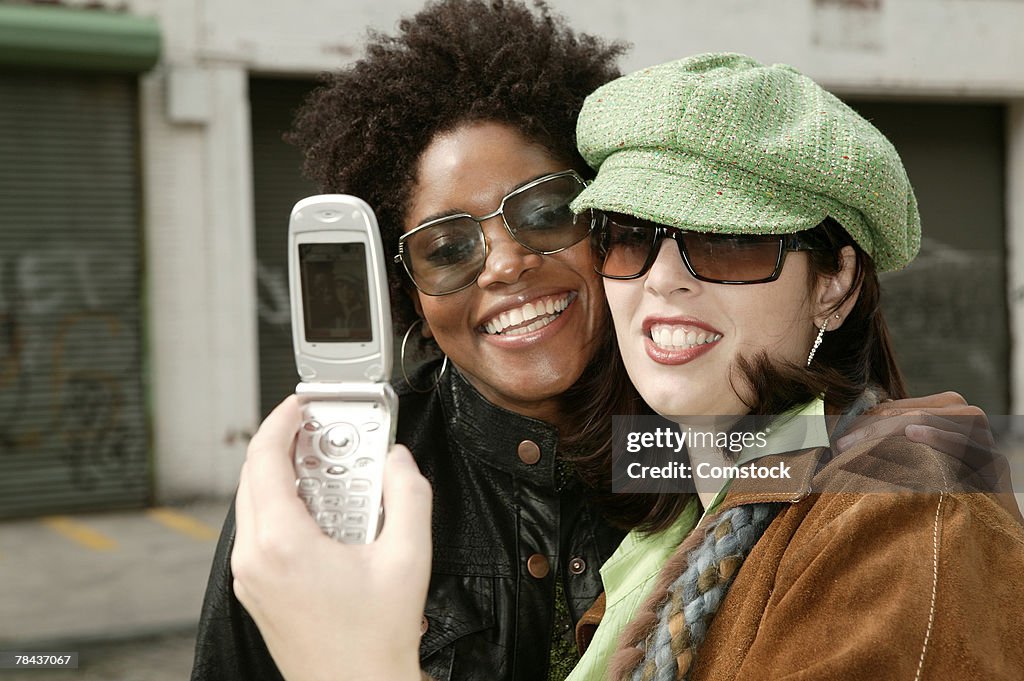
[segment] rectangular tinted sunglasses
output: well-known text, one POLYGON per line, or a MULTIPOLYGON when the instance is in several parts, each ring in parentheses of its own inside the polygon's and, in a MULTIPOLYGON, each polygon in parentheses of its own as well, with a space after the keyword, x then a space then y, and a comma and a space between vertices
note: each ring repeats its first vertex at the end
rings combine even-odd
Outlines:
POLYGON ((399 240, 399 252, 394 261, 401 262, 416 287, 427 295, 444 295, 461 290, 475 282, 485 264, 488 248, 481 223, 499 215, 510 237, 529 251, 543 255, 558 253, 581 241, 590 234, 595 222, 592 211, 575 216, 568 206, 585 188, 586 183, 576 171, 566 170, 539 177, 515 189, 502 198, 497 210, 481 216, 459 213, 428 221, 403 234, 399 240))
POLYGON ((649 270, 656 258, 663 239, 670 238, 675 241, 684 264, 691 275, 701 281, 724 284, 750 284, 772 282, 780 276, 787 251, 818 250, 824 247, 797 234, 763 235, 708 233, 689 231, 644 220, 624 214, 597 211, 600 225, 595 232, 597 252, 596 272, 607 278, 628 280, 641 277, 649 270))

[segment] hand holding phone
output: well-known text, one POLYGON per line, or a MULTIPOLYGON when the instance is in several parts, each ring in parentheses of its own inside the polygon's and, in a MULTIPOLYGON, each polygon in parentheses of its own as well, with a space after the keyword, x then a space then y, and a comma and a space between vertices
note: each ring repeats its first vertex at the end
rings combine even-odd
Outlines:
POLYGON ((420 625, 430 576, 431 548, 430 536, 431 491, 408 451, 400 445, 393 447, 386 463, 385 491, 389 520, 375 543, 365 546, 345 546, 326 540, 304 514, 304 509, 295 497, 293 465, 287 453, 303 418, 296 397, 290 396, 269 415, 249 444, 235 503, 237 527, 231 559, 234 593, 254 620, 282 676, 287 679, 378 679, 419 681, 420 625))
POLYGON ((319 195, 300 200, 292 211, 289 229, 289 275, 294 353, 300 381, 295 390, 303 412, 303 421, 297 436, 294 461, 298 493, 325 534, 346 543, 362 544, 372 542, 380 529, 382 480, 385 454, 394 442, 398 400, 388 381, 393 363, 390 306, 382 245, 374 213, 364 201, 348 195, 319 195))

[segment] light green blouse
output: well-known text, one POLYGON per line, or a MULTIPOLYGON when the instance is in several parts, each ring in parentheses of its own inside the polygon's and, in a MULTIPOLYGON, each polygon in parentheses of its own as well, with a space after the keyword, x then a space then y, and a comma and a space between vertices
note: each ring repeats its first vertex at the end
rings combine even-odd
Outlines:
POLYGON ((611 655, 622 632, 639 607, 652 591, 661 568, 682 541, 696 525, 702 509, 698 498, 694 496, 677 519, 669 528, 654 534, 647 534, 631 531, 600 570, 606 596, 605 613, 589 647, 566 681, 589 681, 603 678, 611 655))
MULTIPOLYGON (((606 596, 605 613, 589 647, 566 681, 597 681, 604 678, 611 655, 616 648, 621 634, 653 589, 661 569, 678 546, 706 515, 721 503, 729 486, 727 481, 716 495, 708 511, 704 511, 696 494, 668 529, 652 534, 631 531, 600 570, 606 596)), ((817 399, 778 418, 766 432, 766 446, 742 451, 737 458, 736 465, 742 465, 764 456, 829 445, 829 441, 824 418, 824 403, 817 399)))

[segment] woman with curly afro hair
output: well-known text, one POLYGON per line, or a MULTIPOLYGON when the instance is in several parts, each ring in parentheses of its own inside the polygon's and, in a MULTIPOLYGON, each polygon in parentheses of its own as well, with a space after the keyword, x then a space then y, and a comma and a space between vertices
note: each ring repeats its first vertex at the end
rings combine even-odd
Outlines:
MULTIPOLYGON (((362 59, 327 78, 300 110, 288 140, 305 150, 305 172, 323 192, 357 194, 377 212, 388 264, 396 330, 422 342, 432 339, 448 359, 427 364, 395 387, 400 396, 398 442, 409 447, 433 488, 433 570, 419 647, 423 668, 437 679, 563 679, 577 659, 573 626, 602 590, 598 569, 624 535, 605 521, 585 494, 586 486, 565 462, 573 452, 591 450, 609 434, 585 428, 586 410, 568 408, 590 392, 608 319, 600 279, 594 270, 589 241, 591 218, 575 219, 568 207, 592 173, 575 148, 575 122, 585 96, 619 74, 615 63, 624 47, 571 31, 540 2, 533 8, 518 2, 451 0, 431 4, 400 23, 397 35, 371 34, 362 59)), ((281 679, 256 627, 232 592, 233 507, 218 548, 202 613, 193 680, 281 679)))

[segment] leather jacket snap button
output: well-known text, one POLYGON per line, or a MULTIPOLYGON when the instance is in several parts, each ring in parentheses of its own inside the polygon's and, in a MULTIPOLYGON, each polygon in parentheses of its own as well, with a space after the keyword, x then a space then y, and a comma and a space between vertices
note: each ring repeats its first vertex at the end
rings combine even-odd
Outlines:
POLYGON ((574 575, 578 575, 582 573, 586 570, 586 562, 582 558, 576 557, 570 561, 569 565, 569 569, 570 573, 574 575))
POLYGON ((518 456, 523 463, 530 465, 536 464, 540 460, 541 456, 540 447, 534 442, 530 440, 523 440, 518 446, 518 456))
POLYGON ((541 554, 533 554, 528 558, 527 565, 529 574, 535 578, 541 579, 547 576, 550 570, 550 566, 546 557, 541 554))

